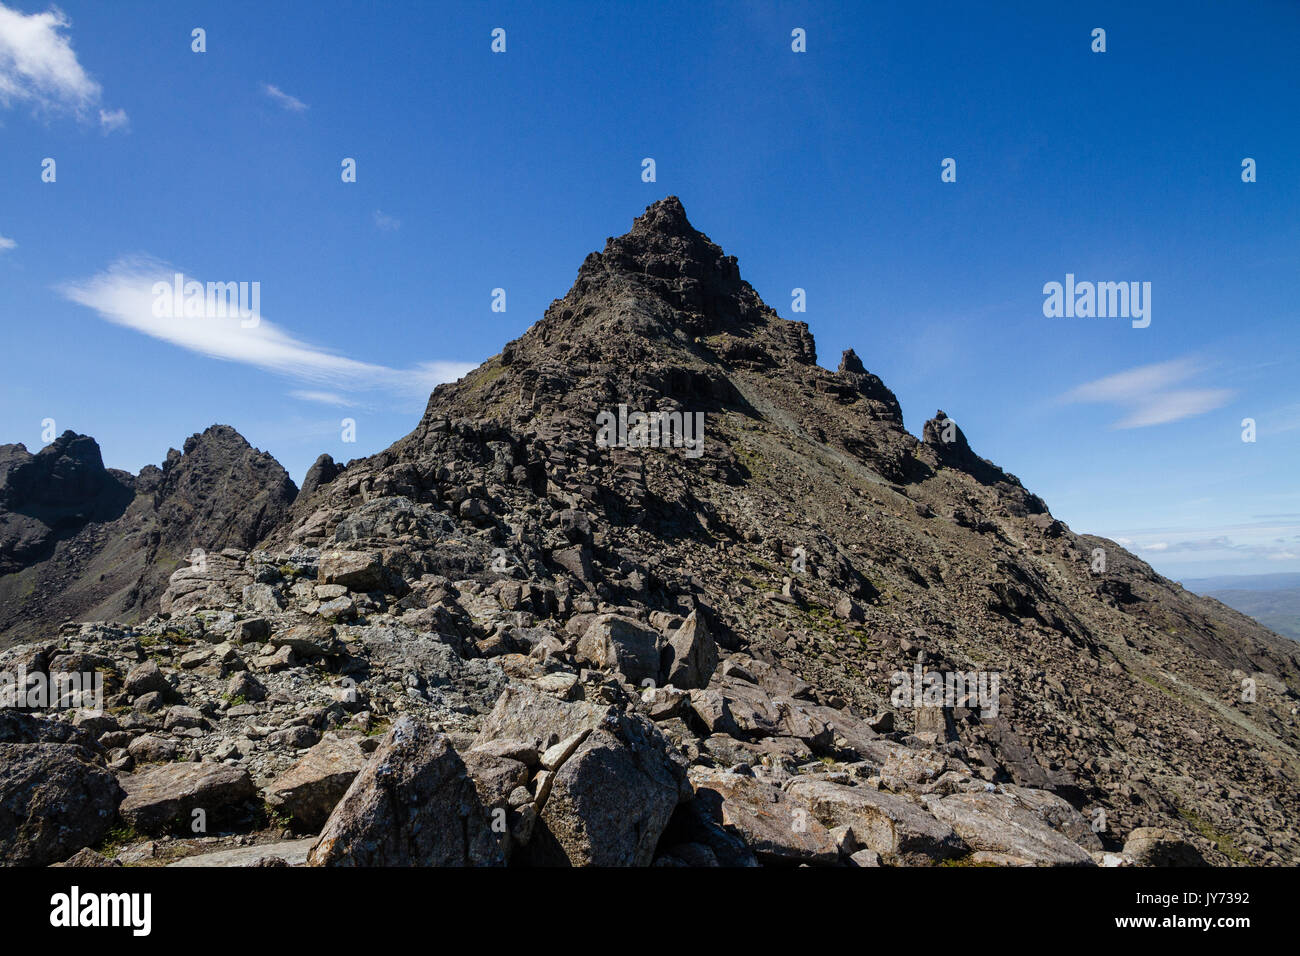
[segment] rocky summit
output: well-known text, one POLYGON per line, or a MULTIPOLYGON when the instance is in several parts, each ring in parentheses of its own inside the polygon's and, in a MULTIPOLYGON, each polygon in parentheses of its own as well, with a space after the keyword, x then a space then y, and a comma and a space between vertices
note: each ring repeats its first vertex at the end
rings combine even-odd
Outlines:
POLYGON ((0 667, 23 698, 0 714, 0 859, 25 865, 933 866, 1299 864, 1300 647, 1215 601, 1191 594, 1109 540, 1074 533, 1013 475, 979 456, 957 423, 941 411, 910 435, 895 396, 852 350, 823 369, 807 324, 778 317, 671 196, 583 261, 571 290, 523 335, 461 380, 437 388, 415 430, 381 453, 341 465, 322 454, 298 492, 280 465, 225 426, 213 426, 135 477, 105 468, 94 440, 69 432, 38 452, 0 446, 0 667), (59 675, 102 674, 102 712, 92 708, 94 692, 59 675))

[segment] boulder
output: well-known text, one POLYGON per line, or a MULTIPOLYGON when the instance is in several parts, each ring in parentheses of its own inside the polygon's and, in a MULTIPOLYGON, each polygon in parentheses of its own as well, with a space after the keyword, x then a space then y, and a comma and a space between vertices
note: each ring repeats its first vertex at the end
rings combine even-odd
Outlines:
POLYGON ((78 745, 50 743, 12 744, 0 744, 0 863, 17 866, 46 866, 65 859, 82 848, 100 842, 112 825, 122 792, 113 774, 98 763, 90 751, 78 745))
POLYGON ((530 748, 538 755, 554 744, 583 730, 593 730, 600 725, 612 708, 583 701, 572 702, 562 701, 528 683, 512 683, 502 692, 490 714, 486 717, 473 744, 475 750, 497 740, 505 740, 530 748))
POLYGON ((903 865, 922 865, 961 855, 966 849, 954 830, 905 797, 862 786, 849 786, 811 777, 800 777, 790 783, 788 793, 808 804, 819 821, 829 828, 845 826, 850 828, 857 845, 903 865))
POLYGON ((664 679, 666 683, 681 689, 703 688, 707 686, 718 664, 718 649, 706 623, 697 611, 692 611, 688 618, 673 632, 664 651, 665 662, 664 679))
POLYGON ((634 685, 646 680, 658 682, 660 676, 662 636, 654 630, 632 619, 613 614, 603 614, 593 620, 579 640, 576 651, 578 658, 599 668, 619 671, 634 685))
POLYGON ((383 589, 385 578, 381 555, 375 552, 334 550, 321 552, 318 567, 318 581, 322 584, 339 584, 353 591, 363 592, 383 589))
POLYGON ((493 829, 465 767, 447 737, 407 715, 394 724, 365 768, 359 773, 326 822, 319 839, 309 854, 309 864, 319 866, 496 866, 505 864, 504 840, 493 829))
POLYGON ((195 810, 203 810, 209 821, 255 796, 256 788, 246 769, 215 763, 170 763, 120 778, 126 797, 122 802, 119 811, 124 821, 141 833, 158 834, 179 825, 189 827, 195 810))
POLYGON ((694 789, 694 804, 697 812, 742 838, 748 848, 764 862, 778 864, 833 864, 839 861, 839 847, 830 832, 814 815, 809 805, 756 778, 731 771, 694 767, 690 770, 690 781, 694 789))
POLYGON ((1011 865, 1054 866, 1094 866, 1093 858, 1087 851, 1055 829, 1036 813, 1018 802, 1013 794, 978 791, 952 794, 942 797, 932 794, 924 798, 925 805, 936 818, 950 825, 972 849, 994 855, 998 862, 1011 865))
POLYGON ((1132 861, 1134 865, 1152 867, 1198 867, 1208 865, 1200 852, 1180 835, 1163 828, 1143 827, 1132 830, 1124 845, 1122 855, 1132 861))
POLYGON ((171 694, 172 688, 156 662, 152 660, 148 660, 131 669, 126 676, 123 689, 129 695, 133 697, 141 696, 148 693, 159 693, 165 697, 171 694))
MULTIPOLYGON (((660 837, 680 800, 690 793, 682 760, 654 725, 640 714, 623 714, 612 717, 589 733, 553 773, 532 843, 535 863, 580 866, 649 866, 660 837)), ((546 756, 558 758, 558 751, 549 750, 546 756)), ((573 737, 556 746, 563 748, 573 737)))
POLYGON ((314 746, 292 766, 273 780, 264 790, 267 803, 286 812, 305 829, 315 832, 320 829, 366 763, 366 757, 356 740, 339 738, 331 734, 314 746))

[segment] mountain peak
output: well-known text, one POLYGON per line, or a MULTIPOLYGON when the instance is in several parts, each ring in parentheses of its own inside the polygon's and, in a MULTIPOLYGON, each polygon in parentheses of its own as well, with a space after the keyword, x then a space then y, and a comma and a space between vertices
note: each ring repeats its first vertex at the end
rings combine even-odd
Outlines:
POLYGON ((645 212, 634 220, 632 233, 656 233, 665 235, 689 237, 701 234, 689 223, 684 207, 678 197, 670 195, 647 206, 645 212))

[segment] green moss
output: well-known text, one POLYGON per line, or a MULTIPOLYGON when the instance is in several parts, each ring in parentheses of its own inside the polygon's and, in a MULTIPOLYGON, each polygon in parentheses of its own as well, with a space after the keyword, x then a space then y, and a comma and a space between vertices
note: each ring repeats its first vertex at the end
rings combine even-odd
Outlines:
POLYGON ((1219 831, 1195 812, 1191 810, 1179 808, 1179 815, 1202 836, 1214 844, 1224 856, 1236 863, 1248 866, 1249 861, 1245 856, 1236 846, 1232 836, 1219 831))
POLYGON ((125 848, 135 843, 143 841, 147 838, 138 832, 131 826, 124 824, 110 830, 96 850, 106 857, 113 858, 125 848))
POLYGON ((963 856, 945 859, 938 865, 942 867, 997 867, 996 863, 984 861, 985 862, 978 862, 974 860, 974 853, 970 853, 963 856))

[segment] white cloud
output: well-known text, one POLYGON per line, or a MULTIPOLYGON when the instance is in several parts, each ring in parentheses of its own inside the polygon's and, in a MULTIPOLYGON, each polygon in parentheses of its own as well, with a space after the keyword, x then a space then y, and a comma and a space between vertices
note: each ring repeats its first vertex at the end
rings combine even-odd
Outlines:
POLYGON ((343 407, 355 407, 358 403, 349 399, 342 395, 335 392, 304 390, 292 390, 290 395, 301 400, 343 407))
POLYGON ((263 90, 266 95, 286 110, 293 112, 302 112, 308 110, 309 106, 296 97, 285 92, 273 84, 263 84, 263 90))
MULTIPOLYGON (((178 268, 146 256, 120 259, 103 273, 62 286, 60 292, 70 300, 94 310, 105 320, 209 357, 251 365, 339 393, 379 390, 406 398, 426 397, 435 385, 459 378, 476 366, 469 363, 442 361, 423 362, 403 370, 357 360, 299 340, 259 314, 255 325, 235 315, 202 317, 155 316, 153 287, 156 282, 171 284, 178 268)), ((317 397, 326 391, 314 390, 317 397)), ((186 273, 186 280, 197 278, 186 273)))
POLYGON ((0 235, 0 252, 8 251, 17 247, 16 241, 10 238, 0 235))
POLYGON ((374 225, 382 231, 395 231, 401 228, 401 221, 376 209, 373 214, 374 225))
POLYGON ((1067 403, 1106 403, 1126 407, 1127 413, 1111 427, 1124 429, 1153 426, 1182 420, 1219 408, 1229 401, 1234 393, 1228 389, 1175 387, 1202 371, 1201 366, 1190 359, 1184 358, 1139 367, 1105 377, 1076 387, 1063 395, 1060 400, 1067 403))
POLYGON ((108 111, 100 108, 99 117, 101 128, 107 133, 129 127, 129 118, 123 109, 108 111))
POLYGON ((1300 522, 1246 522, 1235 524, 1199 527, 1130 529, 1107 535, 1122 546, 1136 553, 1155 556, 1167 567, 1190 564, 1202 565, 1207 561, 1236 561, 1249 560, 1290 561, 1298 559, 1294 543, 1300 522))
MULTIPOLYGON (((101 102, 102 88, 81 66, 65 32, 72 24, 61 11, 54 7, 43 13, 24 14, 0 3, 0 106, 7 108, 16 104, 29 104, 36 114, 69 113, 85 121, 101 102)), ((100 109, 99 115, 106 132, 126 126, 126 113, 122 110, 107 111, 100 109)))

